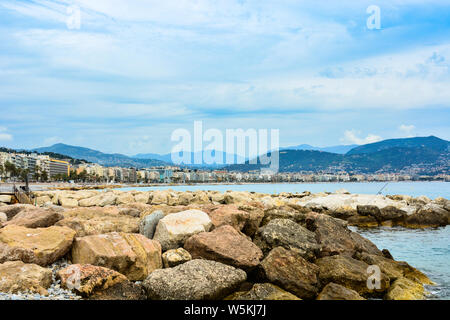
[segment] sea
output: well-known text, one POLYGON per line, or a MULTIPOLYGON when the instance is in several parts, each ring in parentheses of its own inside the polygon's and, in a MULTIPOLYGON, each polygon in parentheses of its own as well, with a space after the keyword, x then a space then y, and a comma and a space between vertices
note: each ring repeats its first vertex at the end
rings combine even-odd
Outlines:
MULTIPOLYGON (((450 226, 428 229, 409 229, 401 227, 389 228, 385 227, 366 229, 351 227, 354 231, 369 239, 381 249, 387 248, 397 261, 406 261, 426 274, 437 285, 433 286, 426 286, 426 290, 429 292, 428 299, 450 300, 450 226)), ((239 191, 249 191, 272 194, 284 192, 298 192, 309 191, 314 193, 321 192, 333 192, 340 189, 345 189, 352 193, 394 195, 394 194, 409 195, 415 197, 424 195, 432 199, 439 197, 450 199, 450 182, 349 182, 347 183, 291 183, 269 184, 232 184, 161 186, 155 187, 131 188, 123 188, 118 190, 137 190, 142 191, 171 189, 176 191, 215 190, 223 192, 228 190, 239 191)))

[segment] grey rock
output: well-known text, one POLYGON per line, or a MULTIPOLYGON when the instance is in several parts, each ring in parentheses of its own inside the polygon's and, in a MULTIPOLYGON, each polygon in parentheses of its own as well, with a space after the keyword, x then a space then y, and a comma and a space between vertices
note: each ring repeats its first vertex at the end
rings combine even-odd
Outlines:
POLYGON ((139 233, 143 235, 150 239, 152 239, 154 235, 158 222, 165 216, 163 212, 164 211, 158 210, 156 211, 155 211, 149 215, 145 216, 141 221, 139 227, 139 233))
POLYGON ((242 270, 214 261, 196 259, 172 268, 156 270, 149 275, 143 284, 147 294, 148 299, 157 300, 213 300, 222 299, 238 289, 241 284, 247 279, 246 273, 242 270))
POLYGON ((259 229, 255 237, 254 242, 256 244, 260 247, 265 254, 269 253, 274 247, 281 247, 298 252, 303 258, 313 259, 320 249, 320 245, 317 243, 314 232, 310 231, 289 219, 275 219, 270 221, 267 225, 259 229))

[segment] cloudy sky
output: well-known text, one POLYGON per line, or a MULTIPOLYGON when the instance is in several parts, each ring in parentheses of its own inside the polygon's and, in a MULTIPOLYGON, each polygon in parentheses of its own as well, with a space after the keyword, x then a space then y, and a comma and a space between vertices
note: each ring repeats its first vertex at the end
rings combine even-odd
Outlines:
POLYGON ((193 121, 202 119, 205 129, 250 128, 280 129, 280 146, 307 144, 322 146, 371 142, 388 138, 435 135, 450 140, 450 1, 391 0, 387 1, 344 0, 332 1, 272 0, 117 0, 31 1, 1 0, 0 5, 0 146, 27 148, 46 146, 59 142, 126 154, 169 152, 174 143, 170 141, 171 132, 178 128, 193 129, 193 121), (380 7, 380 29, 368 28, 367 21, 373 14, 366 9, 374 4, 380 7))

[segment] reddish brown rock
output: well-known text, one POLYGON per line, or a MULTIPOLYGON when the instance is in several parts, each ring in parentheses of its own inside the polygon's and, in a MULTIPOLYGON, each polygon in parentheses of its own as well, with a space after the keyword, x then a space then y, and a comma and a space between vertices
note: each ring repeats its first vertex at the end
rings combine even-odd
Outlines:
POLYGON ((34 263, 43 266, 53 263, 65 255, 69 250, 72 245, 73 240, 75 236, 75 231, 65 227, 52 226, 47 228, 38 228, 32 229, 14 225, 8 225, 0 230, 0 263, 7 261, 20 260, 26 263, 34 263))
POLYGON ((151 240, 142 235, 138 234, 120 233, 112 233, 82 237, 75 240, 72 250, 72 261, 76 264, 90 264, 104 267, 115 270, 125 275, 131 280, 143 280, 153 271, 162 267, 161 250, 161 246, 158 241, 151 240))
POLYGON ((267 257, 261 262, 260 269, 261 276, 270 282, 279 286, 285 290, 290 292, 296 296, 303 299, 311 299, 315 298, 318 292, 318 276, 319 268, 315 265, 302 258, 299 254, 293 251, 285 249, 281 247, 277 247, 271 251, 267 257))
POLYGON ((193 259, 200 258, 217 261, 229 265, 248 270, 258 265, 263 256, 262 252, 255 244, 250 241, 231 226, 227 225, 218 228, 211 232, 203 232, 190 237, 185 243, 184 248, 192 255, 193 259))
POLYGON ((229 225, 235 228, 236 230, 241 231, 244 227, 246 223, 249 218, 249 214, 248 212, 237 209, 237 206, 233 205, 224 205, 212 211, 209 215, 214 227, 216 228, 220 227, 224 225, 229 225))

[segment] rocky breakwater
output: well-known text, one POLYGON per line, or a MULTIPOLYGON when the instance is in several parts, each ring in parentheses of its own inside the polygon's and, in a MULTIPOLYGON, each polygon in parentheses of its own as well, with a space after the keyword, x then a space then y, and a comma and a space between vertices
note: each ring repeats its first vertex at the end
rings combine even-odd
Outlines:
POLYGON ((393 299, 426 299, 426 285, 432 284, 426 275, 405 262, 394 260, 387 250, 381 250, 368 240, 347 228, 360 217, 373 220, 371 226, 397 224, 415 227, 434 226, 435 216, 448 218, 448 201, 444 199, 429 200, 413 198, 352 195, 346 193, 330 194, 286 194, 272 195, 244 192, 224 192, 206 191, 188 192, 162 191, 145 192, 89 191, 51 191, 35 193, 37 206, 17 205, 2 206, 3 220, 0 226, 0 291, 9 294, 20 294, 26 291, 31 291, 43 298, 50 296, 56 286, 75 296, 85 299, 225 299, 266 300, 277 299, 360 300, 374 298, 393 299), (13 276, 17 269, 24 270, 21 278, 13 276))

